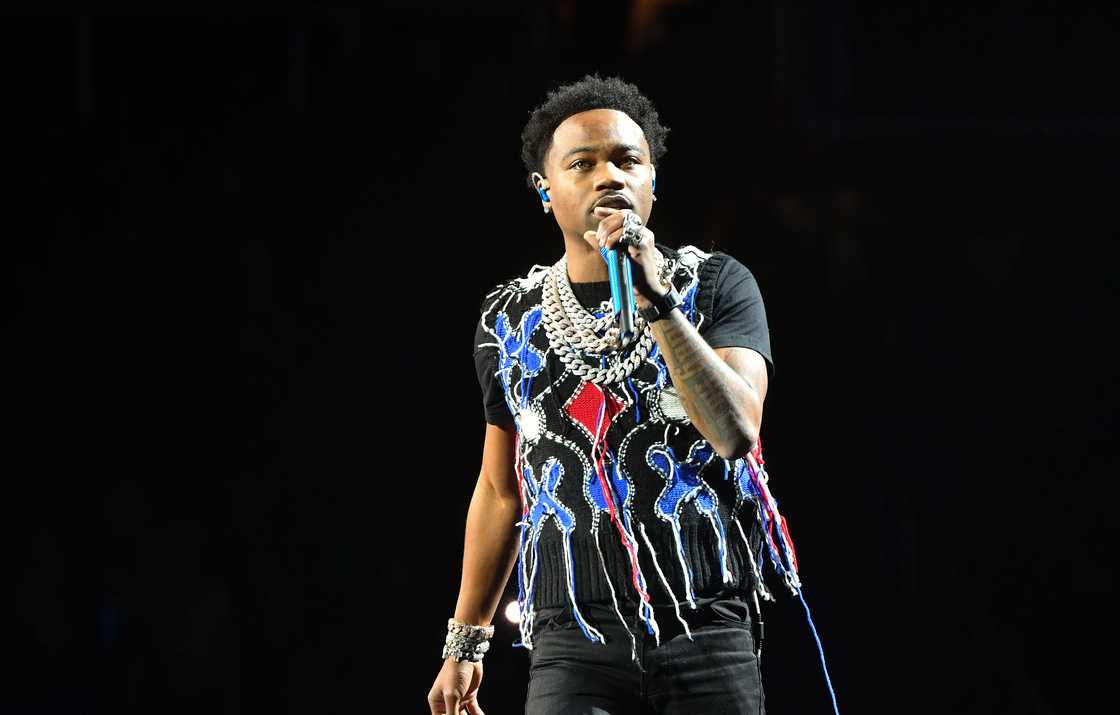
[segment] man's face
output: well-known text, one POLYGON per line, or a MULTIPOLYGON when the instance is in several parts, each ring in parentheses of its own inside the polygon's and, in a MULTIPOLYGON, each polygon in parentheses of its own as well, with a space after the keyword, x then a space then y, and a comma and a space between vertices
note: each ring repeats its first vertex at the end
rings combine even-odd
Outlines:
POLYGON ((631 209, 646 223, 651 212, 653 167, 650 163, 649 146, 640 127, 626 113, 608 109, 596 109, 575 114, 565 119, 555 130, 552 145, 545 159, 545 172, 552 211, 565 236, 582 239, 585 232, 596 230, 601 219, 592 212, 597 205, 631 209))

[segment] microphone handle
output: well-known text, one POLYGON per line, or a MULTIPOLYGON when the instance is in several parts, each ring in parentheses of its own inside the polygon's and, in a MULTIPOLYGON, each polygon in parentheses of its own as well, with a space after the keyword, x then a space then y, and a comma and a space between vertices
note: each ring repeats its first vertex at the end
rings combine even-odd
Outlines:
POLYGON ((626 251, 620 251, 616 248, 610 250, 600 249, 604 259, 607 264, 616 324, 619 328, 621 343, 624 348, 634 339, 634 316, 633 285, 631 262, 626 251))

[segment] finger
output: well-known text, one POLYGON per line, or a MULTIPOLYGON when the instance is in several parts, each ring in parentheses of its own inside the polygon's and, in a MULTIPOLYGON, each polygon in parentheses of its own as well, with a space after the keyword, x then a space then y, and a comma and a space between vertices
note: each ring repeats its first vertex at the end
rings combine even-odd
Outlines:
POLYGON ((430 709, 430 715, 443 715, 446 713, 444 701, 439 693, 434 692, 429 694, 428 698, 428 702, 430 709))
POLYGON ((601 219, 596 232, 598 240, 601 246, 603 241, 609 233, 623 226, 624 215, 622 210, 611 209, 610 210, 616 212, 601 219))
POLYGON ((467 703, 467 713, 470 715, 485 715, 485 713, 482 709, 476 698, 467 703))
POLYGON ((460 711, 459 703, 460 701, 460 696, 458 692, 454 691, 448 691, 443 694, 444 699, 445 711, 448 715, 459 715, 460 711))
POLYGON ((637 257, 640 255, 642 246, 636 246, 630 245, 622 246, 618 244, 622 239, 624 232, 623 227, 610 233, 603 244, 608 248, 623 247, 627 248, 632 256, 637 257))
POLYGON ((621 213, 627 209, 620 209, 609 207, 597 207, 593 209, 593 213, 600 218, 605 218, 617 213, 621 213))
POLYGON ((639 234, 639 244, 636 246, 628 246, 629 252, 632 258, 637 259, 641 258, 645 254, 650 253, 650 249, 654 248, 654 237, 652 232, 643 228, 639 234))
MULTIPOLYGON (((630 255, 635 258, 639 258, 643 252, 653 245, 653 235, 651 231, 643 228, 639 233, 640 244, 627 246, 630 255)), ((620 227, 606 236, 600 245, 608 249, 614 248, 616 244, 620 241, 625 229, 620 227)))
POLYGON ((616 245, 621 238, 623 233, 622 227, 605 235, 600 234, 600 246, 608 250, 616 248, 616 245))

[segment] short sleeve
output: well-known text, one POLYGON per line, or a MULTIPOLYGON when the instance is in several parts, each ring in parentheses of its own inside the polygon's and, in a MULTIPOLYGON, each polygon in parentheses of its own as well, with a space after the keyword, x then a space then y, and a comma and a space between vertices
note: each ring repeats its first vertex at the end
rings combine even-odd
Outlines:
POLYGON ((716 253, 701 266, 699 306, 706 320, 700 325, 700 332, 711 347, 741 347, 753 349, 762 355, 766 363, 769 377, 773 376, 774 370, 767 319, 760 289, 752 273, 739 261, 727 254, 716 253))
POLYGON ((495 337, 487 332, 480 318, 474 340, 474 355, 476 371, 482 394, 485 421, 498 426, 508 425, 513 421, 505 399, 503 388, 497 376, 499 354, 495 337))

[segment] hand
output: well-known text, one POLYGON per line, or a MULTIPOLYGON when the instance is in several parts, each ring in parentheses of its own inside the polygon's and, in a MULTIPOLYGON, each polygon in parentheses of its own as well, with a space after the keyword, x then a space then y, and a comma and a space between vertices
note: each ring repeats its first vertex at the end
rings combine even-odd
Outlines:
MULTIPOLYGON (((661 270, 665 257, 654 247, 654 233, 643 225, 639 231, 640 243, 636 246, 632 245, 627 248, 630 257, 638 269, 633 272, 636 305, 640 308, 648 306, 650 301, 667 293, 669 288, 662 284, 660 278, 661 270)), ((600 218, 598 230, 586 232, 584 238, 590 242, 608 250, 616 247, 623 234, 623 224, 626 214, 634 213, 628 209, 618 209, 607 207, 596 207, 593 213, 600 218)))
POLYGON ((482 661, 477 662, 465 661, 459 662, 447 657, 427 697, 431 715, 485 715, 478 702, 477 696, 483 673, 482 661))

